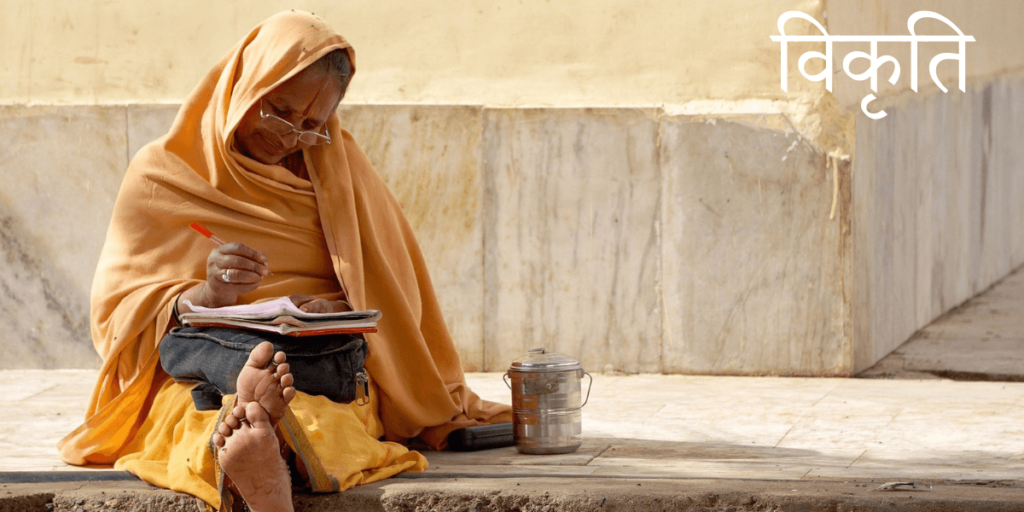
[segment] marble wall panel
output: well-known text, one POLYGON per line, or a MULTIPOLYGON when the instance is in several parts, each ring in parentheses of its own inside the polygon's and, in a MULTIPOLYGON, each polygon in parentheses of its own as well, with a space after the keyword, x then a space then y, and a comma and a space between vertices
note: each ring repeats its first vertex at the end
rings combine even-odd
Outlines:
POLYGON ((483 369, 483 296, 484 292, 482 214, 482 115, 480 107, 464 106, 343 105, 339 110, 342 126, 351 132, 400 203, 416 234, 428 265, 443 313, 467 372, 483 369))
MULTIPOLYGON (((895 200, 892 206, 893 214, 892 225, 893 247, 893 286, 891 290, 893 305, 893 337, 909 337, 917 320, 917 299, 921 288, 928 289, 928 283, 919 281, 917 270, 925 266, 918 263, 917 254, 930 252, 917 235, 923 231, 921 209, 932 195, 921 193, 924 188, 922 184, 930 182, 929 167, 920 165, 922 161, 905 146, 898 145, 894 148, 893 163, 893 197, 902 199, 914 196, 917 201, 895 200)), ((909 126, 908 116, 893 116, 894 133, 903 134, 909 126)))
MULTIPOLYGON (((850 371, 849 348, 844 333, 846 312, 844 256, 849 249, 844 222, 850 222, 843 207, 850 191, 843 183, 837 217, 830 219, 834 181, 824 156, 795 134, 757 127, 751 118, 708 120, 682 117, 664 119, 661 136, 661 160, 664 178, 662 223, 665 312, 664 371, 674 373, 807 375, 846 375, 850 371)), ((838 176, 848 176, 848 167, 842 166, 838 176)))
POLYGON ((127 106, 127 153, 129 162, 143 146, 166 134, 169 130, 180 108, 178 104, 168 105, 149 105, 127 106))
POLYGON ((857 140, 853 192, 855 254, 854 333, 855 371, 866 368, 907 340, 914 332, 997 281, 1024 262, 1024 207, 1019 197, 1024 197, 1024 181, 1020 168, 1024 150, 1018 142, 1024 134, 1024 102, 1020 99, 1024 89, 1021 78, 1008 77, 975 84, 964 93, 903 96, 891 101, 886 119, 875 121, 859 116, 857 120, 857 140))
POLYGON ((979 105, 980 121, 977 122, 980 188, 986 194, 980 208, 983 222, 980 235, 981 257, 980 284, 996 282, 1024 261, 1024 169, 1024 144, 1020 144, 1024 136, 1024 76, 996 80, 976 89, 972 96, 979 105))
MULTIPOLYGON (((338 112, 402 205, 419 238, 445 315, 467 370, 502 370, 535 345, 578 357, 587 369, 679 373, 845 375, 870 366, 927 323, 981 291, 1024 262, 1024 174, 1018 168, 1024 157, 1024 77, 1004 78, 974 84, 966 93, 908 95, 889 102, 885 120, 857 119, 855 170, 841 169, 839 218, 828 220, 834 181, 823 157, 803 141, 750 118, 659 118, 657 111, 642 109, 487 109, 472 106, 346 105, 338 112)), ((127 162, 145 144, 168 131, 179 105, 118 107, 0 107, 0 306, 0 348, 10 355, 0 368, 96 367, 88 332, 88 294, 109 216, 127 162)))
MULTIPOLYGON (((1003 149, 1001 166, 1011 168, 1005 183, 1005 193, 1009 198, 1009 216, 1007 229, 1009 233, 1020 232, 1019 226, 1024 225, 1024 204, 1019 195, 1014 196, 1015 191, 1024 190, 1024 172, 1020 172, 1021 162, 1024 162, 1024 145, 1019 143, 1024 132, 1024 76, 1006 80, 1001 96, 1005 99, 1005 113, 1000 117, 999 128, 993 139, 997 145, 1003 149)), ((1024 261, 1024 236, 1013 236, 1011 248, 1012 262, 1024 261)))
POLYGON ((88 321, 88 294, 113 205, 126 165, 125 107, 42 107, 2 106, 0 114, 0 198, 0 334, 0 348, 6 356, 0 360, 0 368, 90 368, 100 363, 92 347, 88 321))
POLYGON ((652 112, 640 109, 489 109, 485 111, 484 174, 485 221, 484 233, 485 303, 484 308, 485 370, 503 370, 534 346, 576 357, 590 371, 613 369, 631 372, 658 372, 664 369, 661 358, 662 316, 659 292, 659 260, 660 172, 657 157, 658 124, 652 112))
POLYGON ((927 172, 918 165, 910 165, 896 171, 912 175, 920 175, 919 186, 912 195, 894 194, 895 201, 930 203, 930 208, 919 208, 917 223, 930 225, 932 229, 919 231, 917 238, 918 244, 929 249, 919 251, 917 261, 920 276, 915 299, 920 305, 913 323, 895 331, 896 345, 883 346, 881 357, 911 335, 916 330, 976 293, 976 264, 980 247, 975 238, 977 234, 971 227, 976 221, 979 210, 975 192, 980 182, 977 166, 972 163, 973 148, 977 141, 977 134, 971 123, 972 101, 968 97, 956 96, 935 105, 916 103, 909 106, 904 124, 909 133, 918 133, 911 145, 916 148, 936 148, 924 150, 908 150, 913 156, 912 161, 931 162, 927 172))
POLYGON ((892 331, 892 312, 887 298, 891 296, 892 274, 892 171, 893 149, 891 145, 874 144, 867 141, 892 135, 891 124, 875 125, 863 122, 858 118, 856 125, 856 140, 861 141, 853 160, 853 252, 855 261, 853 267, 853 348, 854 370, 871 366, 879 358, 878 354, 894 337, 892 331))

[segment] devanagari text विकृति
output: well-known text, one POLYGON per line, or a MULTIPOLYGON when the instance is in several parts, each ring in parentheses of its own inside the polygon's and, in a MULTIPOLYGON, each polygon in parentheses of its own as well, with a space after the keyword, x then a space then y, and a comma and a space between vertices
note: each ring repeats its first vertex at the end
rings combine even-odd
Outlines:
MULTIPOLYGON (((859 51, 848 52, 843 61, 843 68, 847 75, 858 81, 870 79, 871 90, 877 93, 878 70, 884 63, 893 63, 893 72, 888 80, 893 85, 900 77, 900 63, 891 55, 878 56, 878 42, 909 42, 911 46, 911 87, 914 92, 918 91, 917 65, 918 61, 918 44, 924 42, 959 42, 958 53, 942 53, 933 57, 929 65, 930 77, 944 93, 948 91, 938 78, 936 69, 938 64, 945 60, 957 60, 959 64, 959 89, 965 93, 966 63, 965 42, 975 42, 974 36, 967 36, 948 19, 937 13, 929 11, 918 11, 908 18, 909 36, 829 36, 823 26, 812 17, 800 11, 789 11, 780 16, 778 22, 779 36, 771 36, 771 41, 781 42, 781 88, 788 92, 788 42, 825 42, 825 54, 815 51, 807 51, 799 58, 798 69, 805 78, 812 81, 825 80, 827 90, 832 93, 832 47, 834 42, 870 42, 870 53, 859 51), (955 30, 958 35, 916 35, 915 25, 921 18, 932 18, 941 21, 955 30), (785 23, 792 18, 801 18, 813 24, 824 35, 786 36, 784 29, 785 23), (825 67, 822 72, 809 76, 805 69, 806 64, 812 57, 825 60, 825 67), (858 59, 867 59, 870 63, 868 70, 862 73, 853 73, 850 69, 851 63, 858 59)), ((875 121, 886 116, 884 110, 874 113, 868 112, 867 105, 876 98, 872 93, 863 98, 861 105, 864 114, 875 121)))

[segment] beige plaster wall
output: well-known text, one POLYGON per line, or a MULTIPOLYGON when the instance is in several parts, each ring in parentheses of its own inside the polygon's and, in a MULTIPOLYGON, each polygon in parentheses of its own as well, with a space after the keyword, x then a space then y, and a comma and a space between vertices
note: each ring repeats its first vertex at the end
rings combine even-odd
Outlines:
MULTIPOLYGON (((345 35, 358 51, 359 73, 346 100, 353 103, 480 104, 494 106, 612 106, 682 104, 696 99, 787 98, 778 85, 778 49, 767 37, 774 32, 778 15, 792 9, 818 14, 823 0, 723 0, 707 2, 592 0, 493 2, 481 0, 452 0, 444 3, 305 0, 292 1, 260 0, 237 2, 186 0, 171 2, 47 0, 0 0, 0 103, 86 104, 180 102, 208 69, 257 23, 280 10, 295 8, 317 13, 345 35)), ((789 90, 792 96, 820 88, 820 84, 802 81, 789 90)))
MULTIPOLYGON (((966 43, 966 69, 968 82, 982 81, 1024 69, 1024 32, 1020 29, 1024 16, 1024 4, 1018 0, 904 0, 880 2, 876 0, 825 0, 824 15, 830 35, 909 35, 907 21, 912 14, 922 10, 935 12, 947 18, 966 35, 975 36, 976 42, 966 43)), ((857 111, 863 97, 871 92, 867 81, 858 82, 848 78, 842 68, 842 60, 849 51, 868 51, 869 43, 835 43, 833 69, 836 76, 834 92, 842 105, 857 111)), ((909 91, 911 71, 910 43, 883 43, 878 46, 879 55, 893 55, 900 63, 900 77, 895 85, 887 81, 892 73, 892 66, 887 64, 879 70, 878 97, 909 91)), ((942 93, 929 76, 929 62, 938 53, 958 53, 958 43, 920 43, 918 67, 919 93, 942 93)), ((937 74, 951 94, 958 93, 958 64, 954 61, 945 61, 937 66, 937 74)), ((918 35, 957 35, 952 28, 938 20, 922 19, 915 26, 918 35)), ((867 69, 866 60, 852 65, 853 72, 862 72, 867 69)))
MULTIPOLYGON (((822 44, 792 44, 788 95, 779 88, 779 45, 767 37, 777 34, 778 15, 790 10, 804 11, 821 21, 832 35, 907 34, 906 19, 917 10, 933 10, 945 16, 979 41, 967 45, 968 75, 972 80, 1024 67, 1024 31, 1019 30, 1018 0, 910 0, 882 3, 872 0, 730 0, 680 3, 657 0, 577 0, 553 3, 546 0, 526 0, 508 5, 478 0, 455 0, 440 6, 423 2, 380 3, 367 0, 336 2, 325 0, 221 2, 186 0, 178 2, 0 0, 0 104, 180 103, 203 74, 253 26, 277 11, 293 8, 316 12, 349 38, 358 50, 360 71, 347 100, 353 103, 475 104, 493 106, 631 106, 676 105, 713 100, 793 100, 822 93, 824 83, 806 81, 796 70, 796 60, 805 50, 822 50, 822 44)), ((867 83, 850 80, 841 69, 845 52, 866 49, 865 43, 842 43, 834 49, 835 92, 843 105, 854 110, 868 90, 867 83)), ((881 45, 879 52, 897 57, 903 71, 896 86, 880 80, 882 94, 909 89, 909 43, 893 43, 881 45)), ((936 53, 956 50, 954 44, 922 43, 919 71, 923 90, 937 90, 928 76, 927 64, 936 53)), ((952 30, 935 20, 920 21, 918 33, 953 34, 952 30)), ((809 23, 794 19, 786 27, 790 35, 818 33, 809 23)), ((955 85, 956 64, 948 61, 939 67, 941 79, 955 85)), ((723 109, 721 105, 701 105, 700 109, 723 109)))

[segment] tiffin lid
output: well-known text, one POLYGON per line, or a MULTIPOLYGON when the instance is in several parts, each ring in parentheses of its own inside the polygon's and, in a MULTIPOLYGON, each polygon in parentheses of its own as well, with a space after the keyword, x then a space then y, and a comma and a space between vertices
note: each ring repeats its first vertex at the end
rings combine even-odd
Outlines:
POLYGON ((577 370, 582 368, 578 360, 568 356, 551 352, 547 352, 544 347, 530 349, 528 355, 514 360, 509 371, 534 372, 557 371, 566 371, 577 370))

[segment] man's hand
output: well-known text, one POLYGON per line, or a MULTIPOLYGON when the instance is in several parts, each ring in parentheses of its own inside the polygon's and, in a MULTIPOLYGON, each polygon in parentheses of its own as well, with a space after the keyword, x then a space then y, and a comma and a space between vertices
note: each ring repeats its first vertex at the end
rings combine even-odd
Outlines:
POLYGON ((202 295, 204 307, 221 307, 235 304, 239 295, 252 291, 258 288, 263 278, 270 273, 266 255, 240 243, 228 243, 219 246, 212 250, 207 261, 207 278, 202 295))
POLYGON ((344 301, 333 301, 321 298, 316 298, 311 296, 296 294, 288 297, 301 311, 312 313, 329 313, 350 311, 352 309, 348 303, 344 301))

